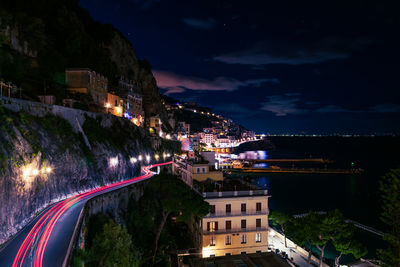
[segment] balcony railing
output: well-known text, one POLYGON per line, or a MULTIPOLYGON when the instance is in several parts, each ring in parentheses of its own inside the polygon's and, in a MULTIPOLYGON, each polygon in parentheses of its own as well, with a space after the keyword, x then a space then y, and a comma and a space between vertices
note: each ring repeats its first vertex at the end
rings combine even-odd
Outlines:
POLYGON ((250 232, 263 232, 268 230, 268 228, 266 227, 249 227, 247 228, 243 228, 225 229, 220 229, 212 231, 203 231, 203 235, 208 235, 225 234, 236 234, 250 232))
POLYGON ((236 217, 243 216, 241 217, 248 216, 267 215, 269 214, 269 210, 264 210, 260 211, 254 210, 248 210, 245 212, 226 212, 214 213, 210 213, 203 217, 204 218, 213 218, 232 217, 236 217))
POLYGON ((266 196, 268 195, 268 191, 266 190, 248 190, 244 191, 231 191, 211 192, 203 192, 203 197, 206 198, 232 197, 251 196, 261 196, 265 195, 266 196))

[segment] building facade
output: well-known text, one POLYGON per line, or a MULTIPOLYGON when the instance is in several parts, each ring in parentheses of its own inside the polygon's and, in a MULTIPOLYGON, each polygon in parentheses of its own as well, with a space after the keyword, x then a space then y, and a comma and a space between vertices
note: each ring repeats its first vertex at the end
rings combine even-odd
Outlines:
POLYGON ((66 78, 67 91, 71 93, 78 93, 89 94, 92 98, 95 104, 96 104, 100 107, 105 107, 107 99, 108 82, 107 78, 89 69, 85 68, 71 68, 65 70, 66 78))
POLYGON ((201 143, 204 143, 208 145, 210 145, 215 142, 216 138, 216 135, 215 134, 211 134, 208 133, 204 134, 204 135, 201 141, 203 142, 201 143))
POLYGON ((117 116, 121 117, 123 113, 123 107, 124 103, 123 101, 118 95, 110 93, 107 93, 107 102, 105 106, 106 108, 106 113, 110 113, 116 116, 117 116))
POLYGON ((135 125, 139 126, 143 126, 144 124, 143 96, 141 86, 141 84, 132 80, 130 80, 122 76, 121 76, 119 81, 118 90, 119 95, 124 99, 124 116, 132 121, 135 125))
POLYGON ((268 197, 267 190, 250 190, 247 191, 209 192, 203 193, 203 197, 210 205, 210 213, 202 218, 203 242, 202 247, 202 256, 206 257, 268 252, 268 216, 269 212, 268 205, 268 197))
POLYGON ((159 115, 154 116, 150 117, 149 122, 149 126, 155 130, 157 135, 159 135, 161 132, 162 123, 160 118, 159 115))

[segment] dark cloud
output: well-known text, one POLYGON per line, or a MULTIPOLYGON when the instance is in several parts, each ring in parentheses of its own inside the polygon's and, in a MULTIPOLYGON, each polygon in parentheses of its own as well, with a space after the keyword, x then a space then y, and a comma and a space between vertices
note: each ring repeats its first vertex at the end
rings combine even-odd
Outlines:
POLYGON ((335 105, 329 105, 318 108, 313 112, 324 113, 343 113, 354 112, 358 112, 360 111, 355 111, 343 108, 343 107, 335 105))
POLYGON ((206 30, 210 29, 216 24, 216 20, 212 18, 203 19, 193 18, 184 18, 183 21, 186 25, 193 28, 202 30, 206 30))
POLYGON ((296 65, 309 64, 317 64, 332 60, 343 59, 350 57, 351 53, 356 50, 368 45, 370 41, 364 39, 352 40, 336 37, 327 37, 317 40, 279 40, 259 42, 243 50, 224 54, 213 57, 213 60, 229 64, 237 64, 259 66, 259 65, 278 64, 296 65))
POLYGON ((139 6, 141 9, 146 10, 153 6, 155 4, 160 2, 162 0, 128 0, 131 2, 139 6))
POLYGON ((295 115, 307 113, 309 111, 307 110, 299 107, 297 103, 301 100, 300 99, 296 97, 291 97, 278 95, 274 95, 272 96, 268 96, 268 101, 266 102, 261 103, 261 110, 268 111, 273 113, 277 116, 283 116, 295 114, 295 115))
POLYGON ((263 83, 269 82, 270 83, 279 83, 279 80, 275 79, 254 79, 242 81, 237 80, 232 78, 224 77, 218 77, 212 80, 205 79, 196 77, 185 76, 166 71, 155 70, 153 73, 157 81, 158 87, 168 90, 164 94, 180 93, 184 92, 187 88, 188 90, 209 91, 233 91, 238 89, 241 87, 245 87, 249 86, 258 87, 263 83))
POLYGON ((253 117, 254 115, 259 113, 261 111, 253 110, 249 109, 238 104, 232 103, 228 103, 230 104, 226 104, 218 105, 213 109, 219 112, 221 112, 228 115, 228 113, 230 117, 239 119, 253 117))
POLYGON ((400 112, 400 105, 396 104, 379 104, 369 109, 373 112, 383 113, 387 113, 400 112))

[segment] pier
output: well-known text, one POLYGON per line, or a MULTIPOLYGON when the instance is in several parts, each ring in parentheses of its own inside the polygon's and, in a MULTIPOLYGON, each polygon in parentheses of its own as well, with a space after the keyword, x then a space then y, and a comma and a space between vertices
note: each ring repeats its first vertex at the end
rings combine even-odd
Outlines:
POLYGON ((273 162, 278 163, 320 163, 325 164, 334 163, 334 161, 328 159, 318 158, 304 158, 302 159, 252 159, 240 160, 243 161, 247 161, 247 162, 255 164, 256 163, 269 163, 273 162))
POLYGON ((360 174, 364 171, 360 169, 329 169, 307 168, 258 168, 245 167, 241 168, 229 169, 229 171, 237 172, 252 173, 291 173, 316 174, 360 174))
MULTIPOLYGON (((375 234, 382 237, 384 236, 384 234, 383 232, 372 227, 367 226, 360 223, 356 221, 350 219, 346 219, 345 222, 354 224, 354 226, 365 231, 375 234)), ((308 215, 308 213, 305 213, 301 214, 293 215, 294 218, 299 218, 304 217, 308 215)), ((319 211, 314 213, 320 215, 324 215, 328 212, 323 211, 319 211)))

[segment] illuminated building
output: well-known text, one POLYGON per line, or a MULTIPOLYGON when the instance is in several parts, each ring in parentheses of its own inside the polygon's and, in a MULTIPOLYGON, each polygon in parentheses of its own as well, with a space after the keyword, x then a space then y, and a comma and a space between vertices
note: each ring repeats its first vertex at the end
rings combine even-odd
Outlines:
POLYGON ((87 68, 70 68, 65 70, 65 76, 67 88, 68 92, 73 94, 78 93, 87 94, 91 96, 95 104, 102 108, 105 106, 107 98, 108 82, 107 78, 87 68))
POLYGON ((159 115, 154 116, 150 117, 150 128, 154 128, 154 130, 155 130, 157 134, 159 134, 161 130, 161 127, 162 123, 160 118, 159 115))
POLYGON ((203 193, 203 197, 210 205, 210 213, 202 218, 202 228, 203 232, 202 245, 202 257, 219 256, 267 252, 268 244, 268 199, 267 190, 249 190, 245 191, 207 192, 203 193))
POLYGON ((108 113, 110 113, 116 116, 117 116, 121 117, 123 114, 123 101, 120 97, 116 95, 111 93, 107 93, 107 102, 105 106, 107 114, 108 113))
POLYGON ((133 81, 121 76, 119 82, 118 89, 118 93, 123 100, 124 98, 124 117, 128 118, 133 123, 138 126, 143 126, 144 124, 143 96, 141 87, 140 83, 133 81))

